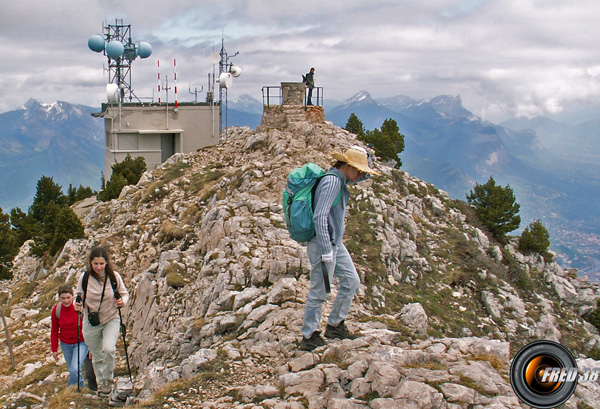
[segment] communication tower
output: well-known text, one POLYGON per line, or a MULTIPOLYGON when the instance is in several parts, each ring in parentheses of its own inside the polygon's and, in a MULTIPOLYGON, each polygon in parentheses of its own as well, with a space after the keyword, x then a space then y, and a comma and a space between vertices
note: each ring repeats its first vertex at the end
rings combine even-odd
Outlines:
MULTIPOLYGON (((220 131, 227 128, 227 90, 233 85, 233 78, 240 76, 242 71, 240 67, 236 66, 229 62, 229 59, 238 55, 239 51, 230 56, 225 49, 224 44, 224 40, 222 37, 222 46, 219 54, 215 53, 211 54, 211 62, 214 64, 219 63, 219 75, 218 79, 219 87, 219 93, 220 109, 219 113, 220 127, 220 131)), ((214 79, 214 73, 213 75, 213 81, 214 79)))
POLYGON ((132 62, 138 57, 143 59, 149 57, 152 53, 152 48, 150 44, 146 42, 133 42, 131 32, 131 25, 127 25, 123 24, 123 19, 116 19, 114 24, 103 23, 102 30, 104 34, 97 34, 90 37, 88 41, 88 47, 93 51, 98 53, 102 52, 108 60, 109 83, 107 86, 107 98, 110 103, 121 101, 128 98, 130 103, 134 97, 139 100, 133 92, 131 78, 131 72, 132 62))

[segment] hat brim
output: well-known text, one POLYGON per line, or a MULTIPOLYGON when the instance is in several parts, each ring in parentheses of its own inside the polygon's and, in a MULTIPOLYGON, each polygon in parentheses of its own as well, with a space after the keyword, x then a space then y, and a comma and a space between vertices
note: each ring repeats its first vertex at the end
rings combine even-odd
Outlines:
POLYGON ((345 155, 339 152, 335 151, 331 153, 331 156, 335 159, 339 161, 344 162, 352 166, 362 172, 377 176, 381 175, 380 174, 379 172, 375 171, 375 170, 361 164, 358 164, 350 159, 345 155))

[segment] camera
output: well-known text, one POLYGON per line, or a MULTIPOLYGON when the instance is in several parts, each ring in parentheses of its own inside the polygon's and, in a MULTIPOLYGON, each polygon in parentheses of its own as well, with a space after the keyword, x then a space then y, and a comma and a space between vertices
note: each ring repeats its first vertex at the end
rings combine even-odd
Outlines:
POLYGON ((98 326, 100 323, 99 317, 99 313, 97 312, 88 311, 88 320, 91 326, 98 326))

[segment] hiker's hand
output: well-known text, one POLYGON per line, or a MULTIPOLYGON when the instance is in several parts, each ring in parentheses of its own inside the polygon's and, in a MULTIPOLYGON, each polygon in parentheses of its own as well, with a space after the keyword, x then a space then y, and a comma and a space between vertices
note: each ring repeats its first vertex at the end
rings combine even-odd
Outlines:
POLYGON ((73 302, 75 303, 73 303, 75 311, 79 312, 80 311, 82 310, 82 303, 73 302))
POLYGON ((120 308, 120 307, 124 306, 124 302, 122 298, 118 298, 120 299, 115 300, 116 306, 120 308))
POLYGON ((53 352, 53 356, 56 361, 59 361, 59 355, 58 351, 54 351, 56 352, 53 352))
POLYGON ((334 256, 333 251, 330 251, 329 253, 322 255, 322 262, 327 263, 332 263, 334 260, 334 256))

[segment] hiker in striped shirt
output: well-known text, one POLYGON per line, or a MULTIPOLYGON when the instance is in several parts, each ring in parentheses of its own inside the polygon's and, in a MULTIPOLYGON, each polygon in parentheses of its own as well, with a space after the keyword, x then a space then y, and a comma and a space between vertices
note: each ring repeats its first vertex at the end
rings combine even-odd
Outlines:
POLYGON ((334 275, 338 278, 340 286, 331 311, 325 333, 326 338, 351 339, 358 337, 349 331, 345 323, 354 295, 360 286, 360 280, 350 255, 342 241, 345 228, 344 222, 347 204, 350 197, 347 184, 366 179, 370 175, 380 174, 371 168, 369 154, 361 147, 352 147, 343 153, 334 152, 330 155, 337 161, 328 172, 334 174, 324 176, 317 186, 314 197, 314 220, 316 235, 307 243, 307 253, 311 264, 310 281, 310 288, 305 307, 302 331, 303 337, 299 348, 303 350, 310 350, 326 344, 318 329, 320 324, 323 304, 327 299, 330 291, 329 285, 334 275), (341 190, 341 198, 335 206, 333 205, 341 190))

